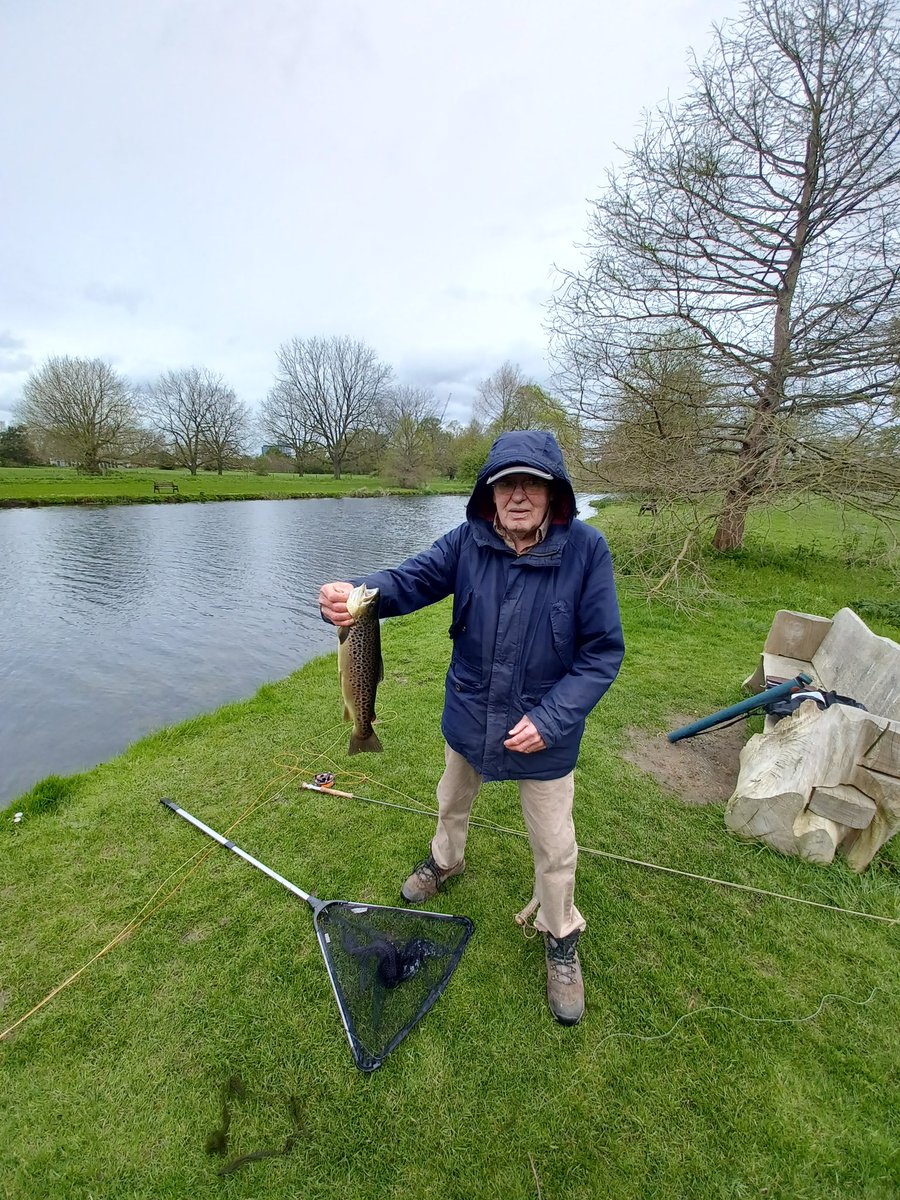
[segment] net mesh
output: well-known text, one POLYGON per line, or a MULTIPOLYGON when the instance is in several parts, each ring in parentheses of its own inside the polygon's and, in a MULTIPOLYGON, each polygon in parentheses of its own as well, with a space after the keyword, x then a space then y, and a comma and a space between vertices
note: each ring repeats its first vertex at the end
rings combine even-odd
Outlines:
POLYGON ((338 901, 316 904, 315 927, 357 1066, 363 1071, 374 1070, 436 1002, 457 965, 473 929, 472 921, 464 917, 338 901))

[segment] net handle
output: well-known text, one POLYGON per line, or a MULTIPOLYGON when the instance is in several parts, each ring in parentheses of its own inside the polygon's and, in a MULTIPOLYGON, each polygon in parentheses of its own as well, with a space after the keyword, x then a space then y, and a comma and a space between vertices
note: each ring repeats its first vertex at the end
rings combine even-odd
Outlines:
POLYGON ((229 839, 214 830, 176 804, 170 798, 161 798, 161 803, 222 846, 230 850, 250 865, 254 867, 315 909, 321 905, 312 896, 246 852, 229 839))

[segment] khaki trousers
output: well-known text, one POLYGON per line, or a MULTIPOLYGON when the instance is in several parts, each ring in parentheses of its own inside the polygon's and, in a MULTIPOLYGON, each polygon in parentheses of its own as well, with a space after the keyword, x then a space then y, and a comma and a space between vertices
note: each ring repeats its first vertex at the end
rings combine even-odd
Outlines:
MULTIPOLYGON (((574 888, 577 857, 577 845, 572 815, 574 792, 574 772, 553 780, 518 780, 520 800, 534 859, 535 876, 534 899, 538 905, 534 923, 536 929, 559 938, 585 927, 586 922, 574 904, 574 888)), ((461 755, 445 744, 445 770, 437 788, 439 816, 437 829, 431 844, 431 853, 438 867, 446 869, 459 863, 464 856, 471 808, 483 782, 481 777, 461 755)))

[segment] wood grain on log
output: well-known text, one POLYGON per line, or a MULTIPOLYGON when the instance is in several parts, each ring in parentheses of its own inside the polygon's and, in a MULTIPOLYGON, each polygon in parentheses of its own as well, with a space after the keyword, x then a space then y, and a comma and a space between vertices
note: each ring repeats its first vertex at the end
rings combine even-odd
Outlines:
POLYGON ((844 784, 831 787, 813 786, 808 806, 810 811, 819 816, 853 829, 864 829, 871 823, 876 811, 876 803, 856 787, 844 784))

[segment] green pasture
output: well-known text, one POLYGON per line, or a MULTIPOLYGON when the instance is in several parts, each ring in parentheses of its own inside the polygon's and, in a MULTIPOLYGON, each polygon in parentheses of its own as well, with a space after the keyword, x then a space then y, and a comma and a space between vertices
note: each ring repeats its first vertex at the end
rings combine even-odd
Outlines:
MULTIPOLYGON (((582 942, 588 1013, 573 1030, 556 1025, 545 1006, 542 949, 512 922, 531 895, 531 854, 524 838, 479 825, 472 827, 465 873, 437 896, 433 908, 471 916, 476 932, 444 996, 377 1073, 363 1075, 354 1068, 306 906, 159 805, 167 795, 289 879, 322 897, 398 904, 400 882, 425 851, 434 825, 431 816, 300 789, 317 771, 334 771, 339 789, 417 809, 430 809, 443 757, 439 723, 449 618, 447 604, 383 624, 386 676, 377 697, 384 754, 348 758, 333 654, 247 700, 147 737, 114 761, 74 778, 46 780, 0 816, 0 1033, 65 985, 0 1044, 0 1196, 12 1200, 202 1200, 221 1197, 341 1200, 595 1200, 702 1199, 891 1200, 899 1194, 900 926, 762 895, 762 890, 900 919, 900 851, 892 842, 862 877, 838 863, 821 869, 735 839, 725 831, 721 803, 694 807, 621 758, 633 728, 655 734, 736 701, 778 606, 828 614, 851 602, 877 632, 900 640, 895 568, 887 561, 848 554, 833 519, 821 512, 818 543, 803 554, 774 517, 742 553, 706 565, 714 586, 702 609, 649 606, 622 579, 627 655, 620 678, 590 719, 577 775, 576 818, 581 846, 753 887, 749 893, 584 853, 579 862, 578 903, 590 922, 582 942), (208 1137, 221 1126, 223 1086, 239 1076, 245 1094, 232 1101, 227 1155, 209 1153, 208 1137), (234 1157, 284 1146, 300 1109, 301 1130, 287 1155, 251 1160, 224 1177, 217 1172, 234 1157), (128 927, 131 935, 95 957, 128 927)), ((523 829, 513 784, 486 786, 474 816, 514 831, 523 829)), ((610 506, 599 514, 617 554, 635 523, 633 506, 610 506)))
MULTIPOLYGON (((36 468, 0 467, 0 507, 27 505, 202 502, 220 500, 298 498, 364 495, 405 494, 405 490, 375 475, 345 475, 339 480, 324 474, 297 475, 276 473, 261 475, 247 471, 229 471, 220 476, 215 473, 203 471, 192 477, 187 470, 121 469, 95 477, 80 474, 73 468, 36 468), (179 491, 154 492, 154 481, 167 486, 174 483, 179 491)), ((460 490, 460 484, 438 479, 428 484, 427 492, 452 492, 460 490)))

